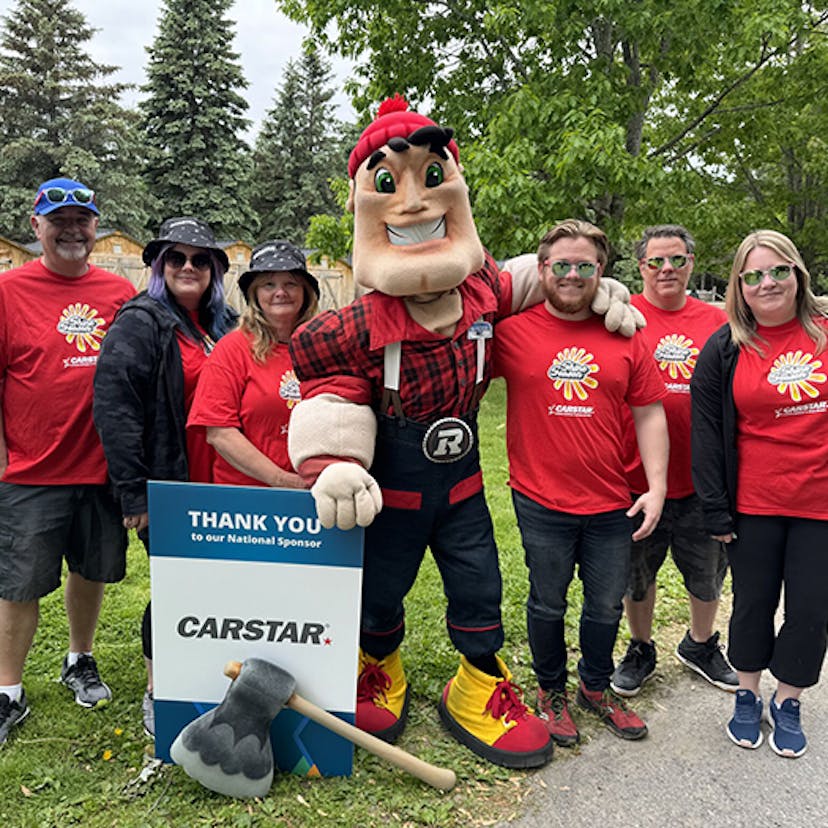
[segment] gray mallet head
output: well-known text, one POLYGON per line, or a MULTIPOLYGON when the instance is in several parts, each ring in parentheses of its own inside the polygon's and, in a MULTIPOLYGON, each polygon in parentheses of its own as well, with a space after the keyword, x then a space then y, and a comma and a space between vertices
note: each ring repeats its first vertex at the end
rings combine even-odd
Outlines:
POLYGON ((269 732, 271 722, 295 691, 295 678, 282 668, 262 659, 251 658, 244 661, 236 679, 232 682, 221 704, 188 724, 175 739, 170 751, 172 759, 184 769, 186 773, 210 790, 238 798, 265 796, 271 785, 273 776, 273 758, 269 732))

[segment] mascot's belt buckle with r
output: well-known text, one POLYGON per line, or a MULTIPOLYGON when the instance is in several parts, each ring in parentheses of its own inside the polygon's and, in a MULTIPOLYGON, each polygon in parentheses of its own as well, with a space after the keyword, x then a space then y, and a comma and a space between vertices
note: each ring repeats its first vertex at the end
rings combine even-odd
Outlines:
POLYGON ((437 463, 449 463, 458 461, 467 455, 474 445, 474 437, 471 427, 463 420, 452 417, 447 417, 434 422, 428 429, 423 439, 422 446, 423 453, 428 460, 437 463))

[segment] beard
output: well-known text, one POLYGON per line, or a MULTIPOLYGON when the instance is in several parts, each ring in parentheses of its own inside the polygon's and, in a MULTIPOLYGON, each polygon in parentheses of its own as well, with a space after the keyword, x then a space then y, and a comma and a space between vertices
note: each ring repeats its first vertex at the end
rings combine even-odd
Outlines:
POLYGON ((564 314, 575 314, 579 313, 590 306, 597 290, 597 279, 592 279, 591 283, 581 282, 585 287, 584 291, 578 296, 570 299, 564 298, 558 293, 556 284, 550 285, 546 283, 543 284, 543 292, 545 297, 552 306, 556 310, 564 314))
POLYGON ((55 249, 59 257, 67 261, 79 261, 87 258, 90 252, 88 243, 84 240, 83 242, 73 242, 71 243, 58 241, 55 245, 55 249))

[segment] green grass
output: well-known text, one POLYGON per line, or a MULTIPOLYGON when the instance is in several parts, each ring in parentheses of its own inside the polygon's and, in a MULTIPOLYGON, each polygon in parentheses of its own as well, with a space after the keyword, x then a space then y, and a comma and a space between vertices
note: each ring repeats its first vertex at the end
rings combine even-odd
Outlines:
MULTIPOLYGON (((435 707, 445 682, 455 673, 458 658, 445 632, 445 606, 439 574, 429 557, 407 602, 409 632, 403 649, 413 696, 409 725, 399 745, 432 763, 456 769, 459 784, 451 793, 438 792, 358 749, 351 778, 314 780, 279 774, 264 800, 237 801, 208 792, 175 767, 162 767, 142 782, 140 774, 151 757, 151 744, 142 734, 140 704, 145 682, 138 625, 148 593, 148 566, 143 548, 133 537, 126 581, 107 590, 95 650, 101 670, 114 692, 113 704, 99 711, 85 711, 73 703, 69 692, 56 681, 67 640, 67 626, 60 591, 42 602, 39 631, 26 668, 25 683, 33 713, 0 751, 0 826, 22 826, 168 826, 452 826, 491 825, 520 811, 530 774, 501 769, 478 760, 441 730, 435 707)), ((534 688, 525 628, 526 573, 507 482, 503 384, 496 381, 486 396, 481 411, 481 432, 487 495, 495 524, 504 581, 503 614, 507 640, 502 654, 530 699, 534 688)), ((687 623, 687 603, 678 573, 669 562, 660 574, 655 631, 663 652, 682 635, 687 623)), ((578 580, 570 590, 567 626, 573 672, 576 659, 577 621, 581 606, 578 580)), ((587 741, 596 726, 579 719, 587 741)), ((557 751, 555 761, 565 761, 578 752, 557 751)), ((618 647, 623 650, 628 632, 623 624, 618 647)), ((660 674, 675 669, 663 658, 660 674)))

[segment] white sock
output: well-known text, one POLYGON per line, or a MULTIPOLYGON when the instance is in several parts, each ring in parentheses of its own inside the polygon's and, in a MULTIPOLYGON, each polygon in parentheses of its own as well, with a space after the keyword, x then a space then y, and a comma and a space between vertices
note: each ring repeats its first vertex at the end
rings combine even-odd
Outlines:
POLYGON ((71 667, 75 665, 79 659, 80 655, 85 655, 90 656, 93 654, 90 652, 86 652, 82 653, 69 651, 67 658, 67 666, 71 667))
POLYGON ((13 702, 19 701, 22 694, 22 683, 6 686, 0 685, 0 694, 6 694, 10 699, 13 702))

